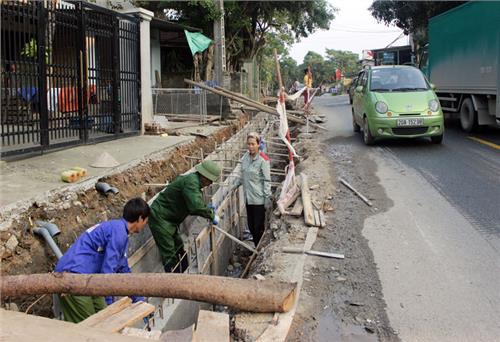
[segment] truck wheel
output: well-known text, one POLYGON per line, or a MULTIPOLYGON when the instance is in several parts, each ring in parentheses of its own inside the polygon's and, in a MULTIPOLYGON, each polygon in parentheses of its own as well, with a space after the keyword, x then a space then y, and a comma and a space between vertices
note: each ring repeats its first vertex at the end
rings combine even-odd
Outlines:
POLYGON ((355 119, 355 115, 353 110, 352 112, 352 120, 353 130, 355 133, 360 132, 360 126, 356 123, 355 119))
POLYGON ((460 113, 460 119, 462 130, 468 133, 472 132, 477 126, 477 113, 474 109, 473 103, 472 102, 470 98, 466 98, 463 102, 461 106, 460 113))
POLYGON ((374 144, 374 139, 371 133, 369 127, 368 120, 365 116, 363 123, 363 138, 365 145, 367 145, 369 146, 374 144))

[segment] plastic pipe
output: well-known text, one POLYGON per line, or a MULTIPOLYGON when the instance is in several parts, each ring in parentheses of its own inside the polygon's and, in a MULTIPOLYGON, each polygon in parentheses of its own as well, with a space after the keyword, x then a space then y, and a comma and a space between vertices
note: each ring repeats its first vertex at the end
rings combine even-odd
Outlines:
MULTIPOLYGON (((51 234, 47 228, 43 227, 35 227, 33 230, 34 233, 38 235, 43 237, 58 259, 60 259, 63 255, 61 251, 53 239, 51 234)), ((57 232, 56 235, 58 234, 57 232)))

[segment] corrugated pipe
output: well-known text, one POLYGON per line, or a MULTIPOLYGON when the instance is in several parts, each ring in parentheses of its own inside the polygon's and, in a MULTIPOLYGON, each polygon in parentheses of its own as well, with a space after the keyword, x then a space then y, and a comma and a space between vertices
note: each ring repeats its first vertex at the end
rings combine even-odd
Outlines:
POLYGON ((35 221, 37 227, 33 228, 33 232, 37 235, 43 237, 58 259, 60 259, 63 255, 53 238, 54 237, 60 234, 60 231, 56 224, 42 221, 35 221))

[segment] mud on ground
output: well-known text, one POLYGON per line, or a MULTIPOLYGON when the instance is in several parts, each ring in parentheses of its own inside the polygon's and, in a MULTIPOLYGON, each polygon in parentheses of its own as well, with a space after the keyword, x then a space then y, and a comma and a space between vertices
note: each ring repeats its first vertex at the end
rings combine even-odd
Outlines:
MULTIPOLYGON (((191 168, 191 161, 186 156, 199 156, 201 147, 206 155, 213 151, 216 145, 228 139, 240 129, 247 121, 248 117, 242 117, 230 125, 222 128, 207 138, 197 137, 195 141, 175 148, 167 152, 159 159, 142 161, 139 165, 122 172, 99 179, 119 188, 120 192, 116 195, 105 196, 100 194, 93 188, 83 191, 58 193, 42 203, 34 202, 29 209, 16 218, 9 228, 0 232, 1 259, 0 270, 1 275, 28 274, 49 272, 53 270, 57 260, 45 243, 31 234, 29 219, 50 221, 56 224, 62 232, 56 239, 63 253, 82 231, 101 221, 114 218, 121 217, 123 206, 129 198, 144 196, 149 199, 162 188, 152 188, 145 184, 152 183, 164 183, 187 171, 191 168), (11 249, 3 247, 10 241, 18 242, 11 249)), ((51 296, 46 296, 29 311, 34 314, 50 316, 51 296)), ((38 297, 28 296, 14 300, 20 311, 25 311, 38 297)))

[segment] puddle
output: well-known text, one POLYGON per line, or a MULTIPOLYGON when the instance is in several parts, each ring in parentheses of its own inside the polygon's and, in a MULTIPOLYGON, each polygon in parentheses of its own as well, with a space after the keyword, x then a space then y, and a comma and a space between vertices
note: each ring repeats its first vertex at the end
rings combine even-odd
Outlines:
POLYGON ((323 342, 330 341, 355 342, 377 342, 378 340, 376 334, 370 334, 362 326, 344 324, 332 313, 326 310, 319 319, 317 326, 314 330, 311 335, 313 341, 323 342))

